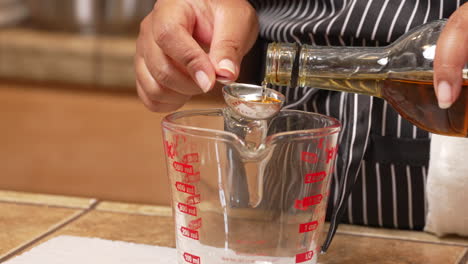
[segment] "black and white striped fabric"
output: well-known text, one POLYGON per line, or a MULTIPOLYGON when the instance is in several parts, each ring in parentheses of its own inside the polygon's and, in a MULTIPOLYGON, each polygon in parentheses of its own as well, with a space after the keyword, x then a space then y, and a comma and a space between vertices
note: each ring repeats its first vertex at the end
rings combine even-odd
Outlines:
MULTIPOLYGON (((394 228, 420 230, 424 228, 426 211, 425 188, 428 161, 430 134, 418 129, 402 118, 383 100, 362 95, 317 90, 312 87, 300 87, 296 88, 276 87, 287 96, 287 103, 291 108, 322 113, 338 118, 343 123, 343 131, 340 137, 340 148, 333 177, 331 199, 327 218, 331 221, 332 231, 324 248, 325 251, 340 219, 347 223, 394 228)), ((412 28, 430 21, 448 17, 467 0, 249 0, 257 11, 261 27, 261 36, 269 41, 284 42, 296 42, 300 44, 344 46, 382 46, 387 45, 412 28)))

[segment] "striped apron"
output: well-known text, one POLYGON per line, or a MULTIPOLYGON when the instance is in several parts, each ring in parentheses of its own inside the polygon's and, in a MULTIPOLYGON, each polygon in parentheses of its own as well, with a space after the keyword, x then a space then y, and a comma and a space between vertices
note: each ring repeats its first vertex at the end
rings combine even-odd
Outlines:
MULTIPOLYGON (((327 218, 331 223, 331 230, 323 249, 326 250, 335 232, 339 221, 353 224, 392 228, 420 230, 424 228, 426 211, 425 186, 429 156, 430 134, 417 128, 404 119, 389 105, 381 99, 368 96, 321 90, 310 87, 300 87, 294 88, 274 87, 288 97, 286 103, 295 109, 322 113, 337 118, 342 122, 343 130, 339 138, 340 147, 334 172, 327 214, 327 218)), ((449 17, 457 8, 468 0, 250 0, 259 17, 261 37, 267 41, 285 42, 314 45, 343 46, 386 46, 412 28, 430 21, 449 17)))

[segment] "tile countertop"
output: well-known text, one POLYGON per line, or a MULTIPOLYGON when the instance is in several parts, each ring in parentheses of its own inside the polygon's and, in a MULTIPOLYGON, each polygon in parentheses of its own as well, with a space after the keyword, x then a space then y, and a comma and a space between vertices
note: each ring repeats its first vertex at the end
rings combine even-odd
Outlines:
MULTIPOLYGON (((91 199, 0 191, 0 249, 0 263, 26 251, 58 235, 66 235, 92 237, 153 245, 175 247, 174 232, 167 232, 169 226, 171 231, 173 226, 170 207, 118 203, 91 199)), ((343 225, 339 229, 335 239, 328 253, 320 258, 320 264, 346 263, 353 264, 379 263, 392 264, 402 263, 423 264, 439 263, 450 264, 468 264, 468 239, 454 237, 440 239, 429 234, 421 232, 399 231, 343 225)))

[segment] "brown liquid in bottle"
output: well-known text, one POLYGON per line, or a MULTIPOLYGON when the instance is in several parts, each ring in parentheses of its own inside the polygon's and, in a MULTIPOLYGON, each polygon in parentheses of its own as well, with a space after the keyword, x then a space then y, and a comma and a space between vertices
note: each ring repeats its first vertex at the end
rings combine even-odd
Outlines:
POLYGON ((439 109, 432 80, 422 81, 391 79, 389 80, 383 80, 383 86, 381 91, 382 97, 390 103, 403 117, 421 128, 434 133, 452 136, 468 137, 468 80, 464 80, 459 98, 449 109, 439 109))
MULTIPOLYGON (((417 126, 427 131, 438 134, 462 137, 468 137, 468 80, 465 76, 468 76, 466 71, 463 72, 464 76, 461 92, 459 97, 455 103, 448 109, 439 109, 438 102, 434 91, 433 76, 433 71, 411 71, 407 72, 393 72, 389 74, 363 74, 357 73, 345 79, 342 75, 310 75, 300 76, 299 83, 302 86, 307 86, 330 90, 365 94, 384 98, 403 117, 417 126)), ((281 75, 279 79, 286 78, 281 75)))

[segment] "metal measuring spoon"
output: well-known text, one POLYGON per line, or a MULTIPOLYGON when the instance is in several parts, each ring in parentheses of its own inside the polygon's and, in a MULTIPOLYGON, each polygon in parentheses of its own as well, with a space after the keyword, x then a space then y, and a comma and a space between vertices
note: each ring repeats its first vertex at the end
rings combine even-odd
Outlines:
POLYGON ((285 100, 285 96, 275 90, 256 85, 236 83, 232 83, 223 87, 223 93, 225 101, 230 108, 243 117, 248 119, 259 120, 269 119, 274 116, 280 111, 285 100))

